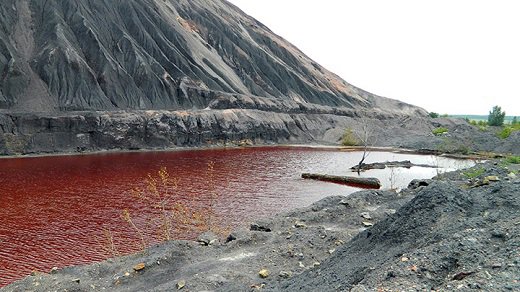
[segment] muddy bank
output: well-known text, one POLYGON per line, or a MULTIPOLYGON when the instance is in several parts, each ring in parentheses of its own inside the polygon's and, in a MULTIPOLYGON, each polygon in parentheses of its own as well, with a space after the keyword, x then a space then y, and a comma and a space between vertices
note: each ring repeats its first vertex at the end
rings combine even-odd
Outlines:
MULTIPOLYGON (((316 286, 325 291, 349 290, 362 291, 406 289, 415 290, 433 289, 448 290, 461 289, 514 290, 519 288, 520 262, 518 251, 520 244, 518 215, 520 211, 520 180, 502 165, 491 162, 467 170, 445 174, 433 180, 415 181, 406 189, 399 193, 384 191, 362 191, 346 197, 329 197, 306 208, 279 215, 271 219, 260 221, 236 231, 227 239, 207 245, 189 241, 175 241, 151 248, 140 254, 111 260, 88 266, 67 268, 47 274, 36 274, 3 289, 2 291, 44 291, 63 290, 86 291, 106 289, 112 291, 175 290, 180 284, 187 291, 246 291, 261 288, 270 291, 312 291, 316 286), (488 179, 487 184, 476 184, 490 176, 496 176, 500 181, 488 179)), ((205 235, 204 242, 211 242, 212 238, 205 235)))

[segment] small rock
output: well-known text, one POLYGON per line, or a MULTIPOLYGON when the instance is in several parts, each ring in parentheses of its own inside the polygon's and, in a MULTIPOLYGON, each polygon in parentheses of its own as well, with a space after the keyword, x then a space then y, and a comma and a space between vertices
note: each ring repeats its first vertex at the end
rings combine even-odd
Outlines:
POLYGON ((305 265, 301 262, 299 262, 299 267, 301 268, 305 268, 305 265))
POLYGON ((291 277, 292 275, 292 273, 290 272, 284 271, 280 271, 279 276, 280 278, 284 278, 286 279, 291 277))
POLYGON ((431 185, 432 180, 428 180, 414 179, 408 184, 408 188, 411 189, 416 189, 420 187, 424 187, 429 185, 430 183, 431 185))
POLYGON ((329 254, 333 254, 336 250, 337 249, 329 249, 328 252, 329 254))
POLYGON ((388 271, 386 276, 386 280, 387 279, 395 278, 397 276, 395 272, 393 271, 388 271))
POLYGON ((488 176, 484 178, 484 180, 488 180, 490 182, 495 182, 500 181, 500 180, 498 176, 488 176))
POLYGON ((236 235, 232 233, 227 236, 229 237, 227 237, 225 242, 227 243, 233 241, 237 239, 236 235))
POLYGON ((373 223, 365 221, 363 221, 362 224, 366 227, 370 227, 374 225, 373 223))
POLYGON ((185 280, 181 280, 177 282, 176 286, 177 290, 180 290, 184 288, 186 284, 186 281, 185 280))
POLYGON ((252 289, 260 290, 262 289, 266 286, 265 285, 264 283, 260 284, 254 284, 249 287, 252 289))
POLYGON ((133 270, 137 272, 140 271, 144 270, 145 266, 145 263, 140 263, 136 265, 133 268, 133 270))
POLYGON ((409 258, 407 257, 402 257, 401 260, 401 262, 408 262, 409 260, 409 258))
POLYGON ((385 209, 385 214, 390 215, 392 215, 396 213, 396 210, 394 209, 387 209, 386 211, 385 209))
POLYGON ((267 269, 263 269, 258 272, 260 273, 258 273, 261 278, 267 278, 269 275, 269 271, 267 269))
POLYGON ((369 213, 370 212, 362 212, 360 215, 361 217, 368 220, 372 219, 372 218, 369 213))
POLYGON ((456 274, 452 279, 453 280, 461 281, 462 280, 468 276, 473 274, 476 272, 471 271, 469 272, 461 272, 456 274))
POLYGON ((271 228, 267 227, 268 226, 263 226, 259 224, 255 223, 252 223, 250 226, 250 230, 253 231, 270 232, 272 231, 271 228))
POLYGON ((124 275, 125 277, 129 277, 130 275, 130 273, 129 272, 125 272, 124 275))
POLYGON ((508 233, 504 231, 500 230, 495 230, 491 231, 491 233, 492 237, 502 239, 506 239, 508 237, 508 233))
POLYGON ((313 267, 317 267, 321 265, 321 263, 319 262, 314 262, 313 265, 313 267))
POLYGON ((210 231, 208 231, 198 236, 197 241, 198 242, 202 245, 206 246, 213 245, 218 242, 218 239, 217 235, 210 231))
POLYGON ((494 269, 498 269, 502 267, 502 264, 500 263, 494 263, 490 266, 494 269))
POLYGON ((57 267, 53 267, 52 269, 51 267, 50 274, 56 274, 59 269, 57 267))
POLYGON ((78 278, 74 279, 71 281, 74 283, 78 283, 79 284, 80 283, 80 279, 78 278))
POLYGON ((300 221, 296 221, 294 225, 295 228, 306 228, 307 226, 306 224, 300 221))

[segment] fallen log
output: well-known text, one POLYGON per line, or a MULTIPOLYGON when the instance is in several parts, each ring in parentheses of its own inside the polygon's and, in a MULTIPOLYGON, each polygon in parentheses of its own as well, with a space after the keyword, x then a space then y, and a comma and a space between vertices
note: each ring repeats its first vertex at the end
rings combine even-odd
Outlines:
POLYGON ((376 178, 366 178, 345 176, 341 176, 307 173, 303 173, 302 176, 303 179, 311 179, 315 180, 324 181, 347 185, 356 187, 374 189, 379 189, 381 186, 381 182, 376 178))
POLYGON ((389 161, 385 162, 367 163, 368 164, 363 163, 360 165, 355 165, 350 168, 353 171, 359 171, 357 170, 363 171, 375 169, 384 169, 388 167, 394 168, 397 167, 405 168, 418 167, 436 168, 436 166, 424 164, 415 164, 408 160, 404 160, 406 161, 389 161))

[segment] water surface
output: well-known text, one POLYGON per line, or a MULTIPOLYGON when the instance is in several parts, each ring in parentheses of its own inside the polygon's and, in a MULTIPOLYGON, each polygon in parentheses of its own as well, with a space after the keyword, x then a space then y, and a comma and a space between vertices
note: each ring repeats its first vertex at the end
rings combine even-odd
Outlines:
MULTIPOLYGON (((197 150, 166 152, 127 153, 7 159, 0 159, 0 287, 35 271, 48 271, 53 267, 83 264, 108 258, 103 230, 110 230, 122 253, 136 250, 137 235, 121 218, 122 209, 129 209, 138 223, 150 209, 130 195, 132 188, 146 188, 144 180, 149 173, 155 173, 162 167, 166 167, 171 175, 180 180, 173 198, 194 209, 206 207, 214 190, 219 196, 213 207, 217 215, 229 225, 235 226, 248 223, 256 218, 271 216, 280 212, 308 205, 324 197, 334 195, 346 195, 358 190, 352 187, 330 183, 300 179, 301 172, 313 172, 340 175, 353 175, 348 169, 359 161, 361 153, 326 149, 279 147, 197 150), (208 162, 214 162, 213 180, 207 170, 208 162)), ((387 152, 372 152, 366 162, 378 162, 392 160, 410 160, 415 163, 437 165, 440 169, 416 167, 409 169, 377 170, 366 172, 361 176, 376 176, 383 182, 383 188, 394 188, 405 187, 412 178, 429 178, 440 172, 469 166, 473 162, 427 156, 391 153, 387 152)), ((178 234, 177 237, 189 237, 191 234, 178 234)))

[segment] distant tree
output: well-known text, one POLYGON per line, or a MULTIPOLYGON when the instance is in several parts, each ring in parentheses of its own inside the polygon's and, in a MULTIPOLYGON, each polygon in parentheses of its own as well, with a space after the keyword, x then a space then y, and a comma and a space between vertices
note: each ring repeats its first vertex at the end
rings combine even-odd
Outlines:
POLYGON ((505 115, 505 111, 502 111, 500 106, 494 106, 492 110, 492 111, 489 112, 488 120, 488 124, 491 126, 502 126, 504 122, 505 115))
POLYGON ((429 115, 431 118, 438 118, 439 116, 439 114, 435 112, 430 112, 429 115))
POLYGON ((515 116, 512 120, 511 124, 514 126, 514 125, 518 125, 519 122, 518 121, 517 117, 515 116))

